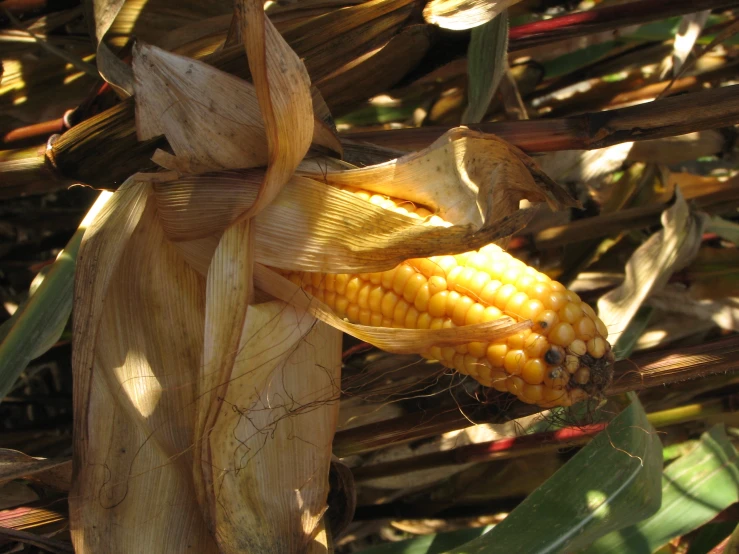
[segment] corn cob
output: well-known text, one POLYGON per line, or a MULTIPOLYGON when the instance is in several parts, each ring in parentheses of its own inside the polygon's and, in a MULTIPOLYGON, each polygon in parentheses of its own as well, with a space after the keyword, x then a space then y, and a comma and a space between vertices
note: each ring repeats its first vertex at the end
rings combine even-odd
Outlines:
MULTIPOLYGON (((466 325, 495 320, 506 315, 519 321, 532 320, 532 328, 503 339, 486 342, 472 342, 456 346, 434 347, 419 354, 472 377, 485 386, 513 394, 523 401, 544 407, 567 406, 591 396, 600 395, 611 381, 613 357, 606 327, 589 305, 581 301, 577 294, 513 257, 494 244, 479 250, 460 254, 408 260, 390 271, 362 274, 335 274, 300 272, 284 272, 290 280, 325 303, 341 317, 363 325, 403 328, 433 329, 466 325)), ((425 220, 431 225, 449 225, 425 208, 361 190, 343 188, 386 209, 425 220)))

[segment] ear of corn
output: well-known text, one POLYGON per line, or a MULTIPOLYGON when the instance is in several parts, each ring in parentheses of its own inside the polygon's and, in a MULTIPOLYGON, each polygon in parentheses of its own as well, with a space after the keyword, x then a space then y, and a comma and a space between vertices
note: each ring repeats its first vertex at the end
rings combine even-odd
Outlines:
MULTIPOLYGON (((472 342, 456 346, 436 346, 419 353, 499 391, 509 392, 525 402, 547 407, 559 405, 567 406, 591 396, 600 395, 611 381, 613 356, 607 338, 607 328, 591 308, 574 293, 544 274, 516 259, 496 245, 489 245, 479 250, 460 254, 408 260, 390 271, 358 274, 334 274, 303 272, 286 272, 287 277, 333 309, 339 316, 363 325, 400 328, 431 329, 461 326, 496 320, 507 315, 519 321, 531 320, 534 327, 503 339, 486 342, 472 342)), ((345 188, 353 193, 387 209, 427 220, 432 226, 448 224, 424 208, 360 190, 345 188)))

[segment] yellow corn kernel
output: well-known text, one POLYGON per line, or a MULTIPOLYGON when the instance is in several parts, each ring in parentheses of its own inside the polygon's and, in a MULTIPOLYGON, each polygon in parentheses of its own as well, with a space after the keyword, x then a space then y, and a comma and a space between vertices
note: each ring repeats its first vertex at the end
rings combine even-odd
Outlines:
POLYGON ((430 296, 433 296, 439 292, 446 291, 448 286, 447 282, 443 277, 439 276, 433 276, 428 279, 428 287, 430 296))
POLYGON ((451 315, 452 320, 455 324, 460 326, 465 324, 465 319, 468 311, 475 303, 473 299, 467 296, 461 296, 458 300, 451 315))
POLYGON ((508 350, 504 360, 504 367, 507 373, 512 375, 516 375, 520 374, 527 360, 527 356, 523 350, 508 350))
POLYGON ((547 370, 547 366, 541 358, 535 358, 527 360, 521 372, 521 376, 526 383, 537 385, 543 382, 547 370))
POLYGON ((388 291, 381 297, 380 308, 381 312, 383 316, 392 319, 394 314, 395 308, 400 298, 392 291, 388 291))
POLYGON ((596 334, 596 328, 595 324, 592 319, 588 315, 584 315, 574 326, 575 331, 579 339, 583 341, 587 341, 595 338, 596 334))
POLYGON ((428 283, 424 283, 419 289, 417 293, 414 301, 414 305, 419 312, 424 312, 428 311, 429 301, 431 297, 429 289, 428 283))
POLYGON ((427 280, 422 274, 418 273, 414 273, 407 281, 404 290, 402 291, 403 297, 406 301, 410 303, 414 303, 416 296, 423 285, 427 284, 427 280))
POLYGON ((551 343, 562 346, 568 346, 575 338, 575 331, 569 323, 561 322, 555 325, 548 334, 548 338, 551 343))
POLYGON ((508 349, 507 345, 503 344, 492 344, 487 348, 486 356, 489 361, 493 367, 500 368, 502 369, 504 366, 504 362, 508 349))
POLYGON ((467 311, 463 325, 469 325, 478 324, 483 321, 483 316, 485 312, 485 308, 482 304, 475 302, 467 311))
POLYGON ((444 290, 435 294, 429 299, 428 306, 428 310, 431 315, 435 317, 441 317, 446 314, 446 310, 447 298, 450 291, 444 290))
POLYGON ((378 284, 370 287, 369 293, 368 300, 369 307, 372 312, 382 312, 382 304, 384 299, 385 293, 384 289, 378 284))

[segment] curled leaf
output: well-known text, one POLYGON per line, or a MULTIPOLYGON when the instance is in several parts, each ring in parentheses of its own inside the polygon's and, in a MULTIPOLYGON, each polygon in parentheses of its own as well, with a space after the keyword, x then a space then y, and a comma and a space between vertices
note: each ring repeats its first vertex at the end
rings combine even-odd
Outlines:
POLYGON ((122 61, 110 48, 104 41, 105 35, 111 27, 116 17, 126 2, 125 0, 85 0, 86 20, 92 24, 91 33, 93 40, 97 46, 97 61, 98 69, 102 77, 123 95, 130 96, 134 94, 134 80, 131 68, 122 61))
POLYGON ((704 214, 692 212, 678 188, 674 204, 662 214, 663 229, 653 235, 637 249, 626 264, 626 278, 622 285, 600 298, 598 302, 599 316, 609 328, 623 330, 639 308, 652 291, 658 291, 666 284, 672 273, 686 266, 695 256, 699 248, 706 219, 704 214))
POLYGON ((290 178, 310 147, 314 130, 312 101, 309 75, 303 63, 270 21, 264 12, 263 2, 256 0, 242 0, 236 4, 237 14, 241 24, 241 30, 265 128, 268 152, 268 164, 263 185, 256 200, 244 217, 250 217, 265 208, 277 195, 290 178))
POLYGON ((423 11, 424 19, 428 22, 449 30, 467 30, 485 24, 511 6, 519 2, 521 0, 431 0, 425 7, 423 11))

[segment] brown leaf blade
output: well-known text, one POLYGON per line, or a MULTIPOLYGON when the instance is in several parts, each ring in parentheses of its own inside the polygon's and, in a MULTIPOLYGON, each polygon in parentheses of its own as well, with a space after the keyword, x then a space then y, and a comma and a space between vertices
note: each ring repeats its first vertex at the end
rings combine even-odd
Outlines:
POLYGON ((244 217, 250 217, 263 209, 275 198, 290 178, 309 149, 314 131, 313 107, 308 73, 303 63, 279 33, 264 13, 263 4, 257 0, 241 0, 236 6, 251 72, 254 81, 266 132, 268 152, 268 167, 264 182, 256 201, 244 217))
POLYGON ((141 141, 164 134, 181 164, 177 169, 185 168, 185 172, 263 166, 268 158, 266 143, 267 138, 259 109, 256 92, 253 85, 202 62, 167 52, 154 46, 139 43, 133 51, 133 68, 135 80, 137 133, 141 141))

